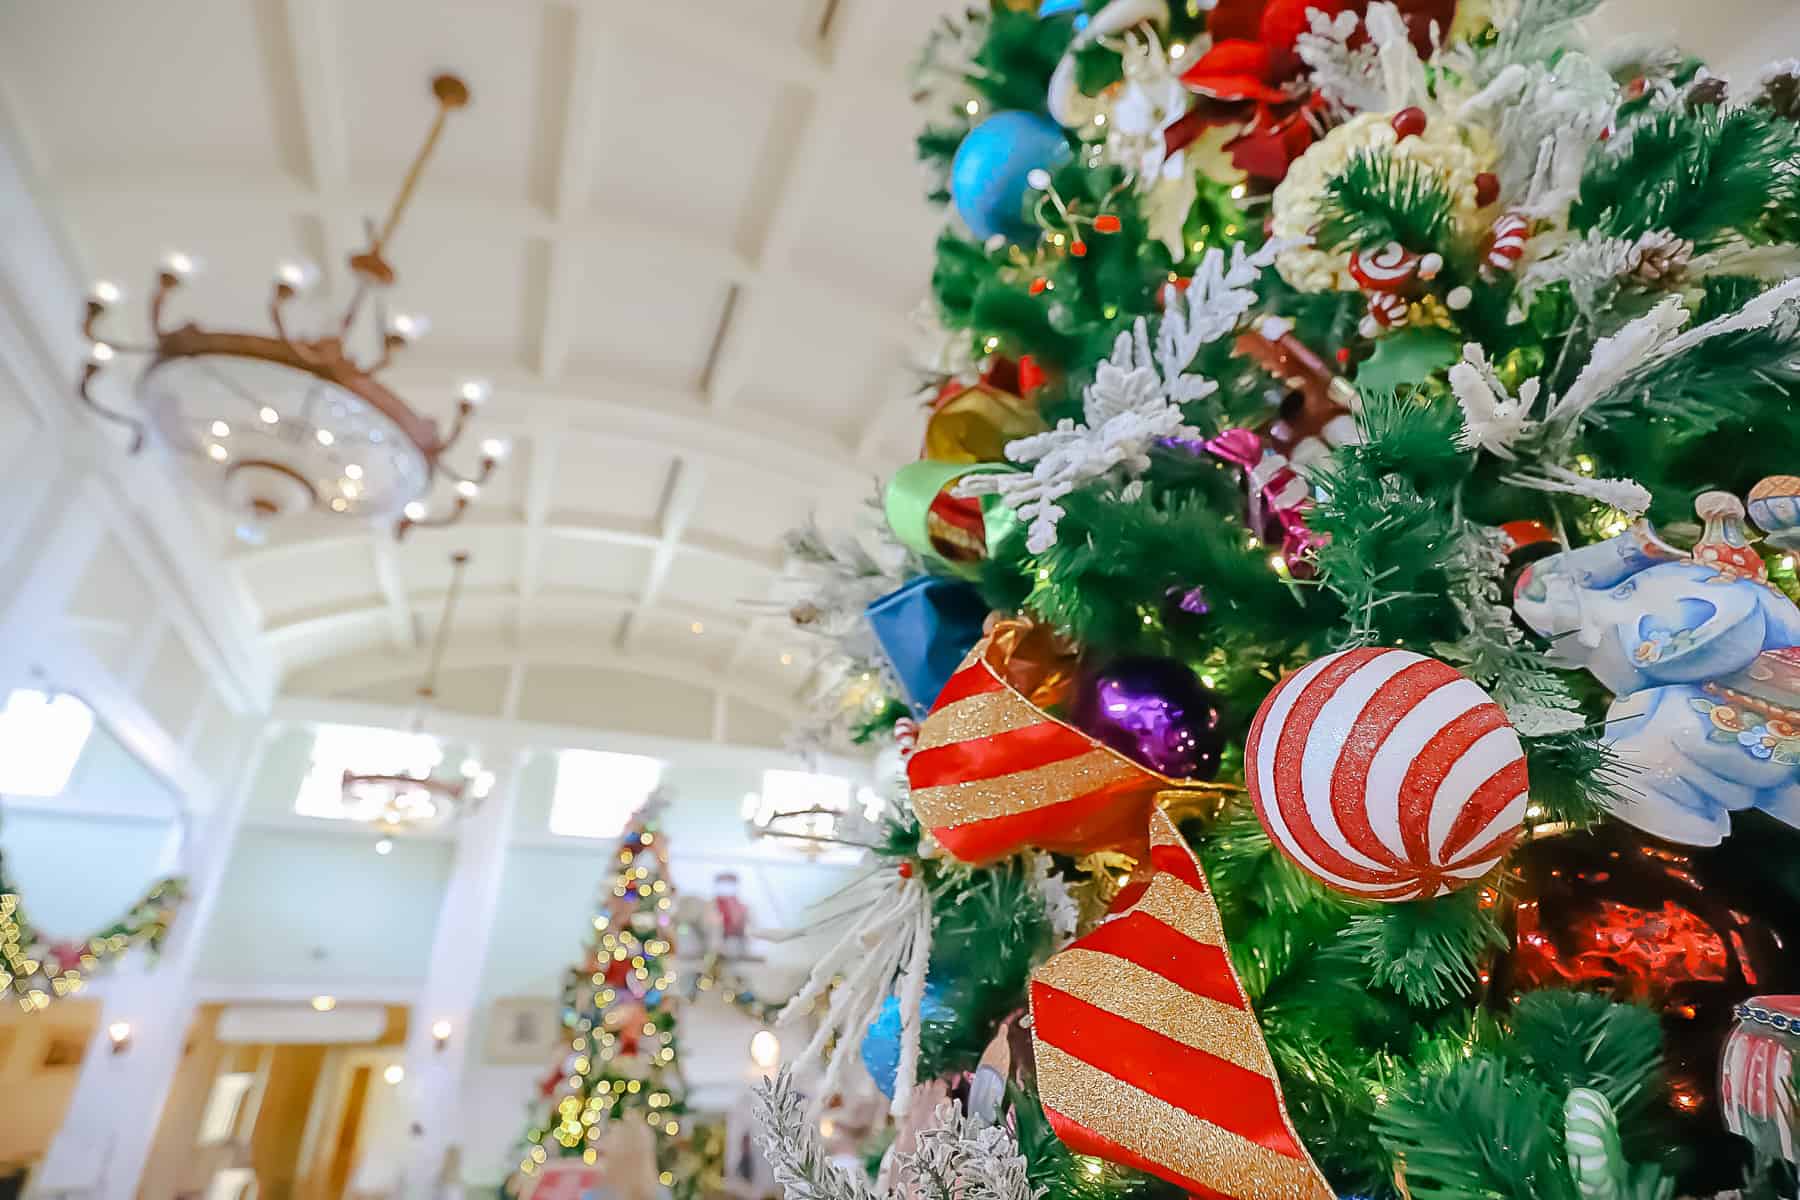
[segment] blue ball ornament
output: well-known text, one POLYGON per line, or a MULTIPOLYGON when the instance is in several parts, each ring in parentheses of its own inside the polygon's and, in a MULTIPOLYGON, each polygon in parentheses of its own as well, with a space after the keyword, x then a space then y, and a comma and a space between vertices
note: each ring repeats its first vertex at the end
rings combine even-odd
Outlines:
POLYGON ((1038 169, 1051 170, 1069 160, 1071 153, 1062 128, 1048 115, 1017 110, 998 112, 970 131, 959 147, 952 162, 950 188, 954 206, 976 237, 984 242, 997 235, 1016 243, 1034 241, 1041 230, 1026 214, 1031 174, 1038 169))
MULTIPOLYGON (((889 995, 874 1021, 870 1024, 861 1047, 861 1059, 877 1086, 888 1099, 893 1099, 900 1057, 901 1027, 898 997, 889 995)), ((944 999, 940 988, 928 977, 921 1002, 921 1014, 924 1021, 949 1021, 954 1019, 955 1011, 944 999)))
POLYGON ((1042 0, 1037 11, 1037 16, 1041 20, 1069 14, 1082 14, 1084 10, 1084 0, 1042 0))

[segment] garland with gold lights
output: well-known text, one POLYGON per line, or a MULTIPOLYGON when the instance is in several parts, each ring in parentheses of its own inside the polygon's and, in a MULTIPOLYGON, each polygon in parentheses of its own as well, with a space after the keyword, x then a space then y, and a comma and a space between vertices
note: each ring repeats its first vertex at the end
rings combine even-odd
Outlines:
POLYGON ((5 871, 4 860, 0 855, 0 985, 8 986, 24 1011, 37 1011, 80 990, 89 977, 141 945, 154 952, 160 947, 186 894, 186 881, 178 876, 159 880, 123 916, 78 940, 51 940, 28 919, 19 890, 5 871))
POLYGON ((654 1165, 639 1163, 678 1198, 698 1196, 703 1183, 693 1164, 706 1161, 691 1144, 698 1134, 685 1119, 684 1085, 678 1064, 672 906, 674 894, 666 878, 668 855, 654 815, 645 815, 624 834, 617 851, 617 873, 601 895, 585 956, 565 974, 562 1021, 569 1038, 566 1049, 541 1084, 538 1112, 523 1139, 517 1169, 506 1187, 509 1195, 526 1195, 549 1165, 573 1159, 592 1167, 606 1154, 609 1171, 627 1171, 636 1145, 617 1131, 640 1119, 654 1135, 654 1165))

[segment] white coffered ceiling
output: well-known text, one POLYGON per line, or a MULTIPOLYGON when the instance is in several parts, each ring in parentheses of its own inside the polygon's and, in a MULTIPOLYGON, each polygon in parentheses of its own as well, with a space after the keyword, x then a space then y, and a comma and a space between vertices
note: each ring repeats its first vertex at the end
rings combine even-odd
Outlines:
MULTIPOLYGON (((274 264, 297 253, 316 261, 341 296, 344 258, 360 245, 364 219, 382 213, 432 114, 428 78, 450 68, 469 81, 474 103, 453 118, 392 254, 400 275, 392 306, 429 314, 432 332, 384 376, 417 405, 445 417, 464 378, 489 378, 495 391, 476 432, 511 439, 512 456, 462 526, 407 537, 322 518, 278 529, 264 547, 222 546, 292 692, 404 699, 416 679, 447 582, 451 549, 474 555, 444 691, 449 706, 705 734, 769 741, 804 683, 811 651, 742 603, 766 599, 782 565, 778 538, 811 510, 855 504, 917 442, 904 349, 938 218, 919 198, 905 70, 938 6, 873 0, 757 0, 756 4, 348 0, 103 0, 18 6, 0 19, 0 87, 83 267, 142 296, 163 253, 179 248, 204 262, 178 313, 259 326, 274 264)), ((115 316, 121 338, 141 316, 130 303, 115 316)))
MULTIPOLYGON (((393 306, 427 312, 434 329, 385 376, 416 404, 443 419, 462 379, 489 378, 495 391, 477 432, 512 439, 513 454, 464 525, 395 542, 387 532, 320 518, 279 529, 265 547, 232 547, 224 527, 211 529, 291 693, 405 700, 418 675, 457 548, 474 554, 442 696, 466 711, 758 742, 776 740, 806 682, 810 650, 742 602, 767 599, 782 566, 779 535, 813 510, 844 511, 917 444, 906 352, 940 217, 920 199, 906 69, 947 0, 366 0, 88 0, 71 4, 14 1, 0 9, 0 93, 82 268, 142 293, 161 255, 178 247, 206 263, 179 306, 212 321, 258 325, 275 263, 299 253, 318 262, 336 293, 367 218, 381 214, 430 117, 429 77, 447 68, 467 78, 475 100, 452 124, 392 254, 400 273, 393 306)), ((1721 0, 1708 6, 1637 0, 1613 6, 1608 28, 1672 28, 1741 76, 1763 55, 1800 49, 1788 0, 1721 0)))

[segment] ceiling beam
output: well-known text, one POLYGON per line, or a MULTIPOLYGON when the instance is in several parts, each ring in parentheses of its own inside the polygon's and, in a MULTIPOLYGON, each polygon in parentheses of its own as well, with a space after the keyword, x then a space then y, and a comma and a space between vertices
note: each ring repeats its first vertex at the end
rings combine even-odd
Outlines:
POLYGON ((390 646, 395 650, 408 651, 416 649, 419 643, 417 625, 398 557, 396 540, 387 529, 377 527, 368 532, 378 586, 385 604, 390 646))
POLYGON ((594 184, 597 144, 595 115, 602 90, 605 36, 600 12, 586 7, 573 10, 574 27, 563 116, 550 209, 556 232, 547 239, 537 369, 541 378, 556 379, 564 369, 578 322, 583 250, 568 233, 573 223, 588 209, 594 184))
MULTIPOLYGON (((477 537, 522 535, 528 559, 521 568, 521 582, 529 581, 533 593, 541 587, 538 577, 546 534, 584 542, 652 549, 660 542, 656 533, 567 519, 550 521, 547 497, 538 510, 535 480, 527 484, 527 513, 525 519, 471 517, 450 528, 477 537), (544 518, 533 524, 534 513, 544 518), (533 552, 534 536, 538 544, 533 552)), ((365 527, 353 527, 340 533, 242 548, 228 560, 232 566, 276 569, 287 560, 321 551, 351 548, 362 543, 370 535, 365 527)), ((773 573, 780 569, 781 557, 777 551, 763 552, 711 543, 685 542, 681 550, 730 566, 773 573)))
POLYGON ((618 640, 622 648, 629 646, 640 628, 642 615, 656 602, 677 554, 682 548, 682 539, 697 508, 705 486, 705 468, 700 463, 678 458, 672 468, 659 515, 659 532, 650 563, 645 573, 637 603, 621 626, 618 640))
MULTIPOLYGON (((519 594, 515 615, 515 637, 522 642, 531 620, 531 608, 539 588, 559 457, 559 445, 556 438, 539 434, 530 439, 530 462, 524 495, 523 532, 518 583, 519 594)), ((597 540, 610 541, 616 533, 618 539, 611 544, 638 545, 637 534, 628 535, 606 526, 595 526, 597 540)))
POLYGON ((349 128, 343 98, 346 93, 340 59, 340 10, 338 0, 287 0, 284 7, 301 124, 304 131, 321 244, 319 249, 325 261, 321 265, 333 280, 344 270, 355 243, 353 222, 346 226, 340 214, 345 213, 349 170, 349 128))
MULTIPOLYGON (((753 269, 748 298, 721 352, 707 400, 716 410, 735 405, 754 374, 755 362, 770 324, 786 316, 767 282, 791 272, 791 252, 807 226, 806 213, 821 173, 843 169, 833 152, 843 131, 860 110, 853 98, 866 87, 867 63, 879 48, 892 7, 884 0, 839 0, 829 68, 809 102, 797 133, 771 138, 766 153, 785 159, 785 169, 765 172, 764 196, 752 196, 749 211, 769 214, 751 255, 753 269)), ((882 335, 891 341, 909 314, 890 315, 882 335)))

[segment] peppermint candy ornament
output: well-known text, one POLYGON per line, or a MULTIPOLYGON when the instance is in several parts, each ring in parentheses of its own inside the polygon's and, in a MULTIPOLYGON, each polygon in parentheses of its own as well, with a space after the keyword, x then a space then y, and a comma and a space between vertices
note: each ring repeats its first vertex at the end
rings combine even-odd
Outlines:
POLYGON ((1377 293, 1390 293, 1404 290, 1420 277, 1422 257, 1408 250, 1396 241, 1391 241, 1379 250, 1366 254, 1359 250, 1351 254, 1348 264, 1348 271, 1362 289, 1377 293))
POLYGON ((1385 330, 1403 327, 1410 323, 1410 314, 1405 298, 1395 293, 1376 292, 1369 296, 1368 312, 1358 328, 1364 337, 1373 339, 1385 330))
POLYGON ((1261 823, 1273 841, 1296 865, 1335 889, 1370 900, 1401 901, 1442 895, 1477 880, 1498 864, 1520 832, 1527 804, 1528 782, 1523 747, 1502 710, 1479 686, 1446 663, 1407 650, 1372 647, 1326 655, 1287 677, 1264 699, 1245 745, 1247 783, 1261 823))
POLYGON ((1528 220, 1517 213, 1507 213, 1496 221, 1486 238, 1482 269, 1484 274, 1509 273, 1514 270, 1524 254, 1529 237, 1530 227, 1528 220))

